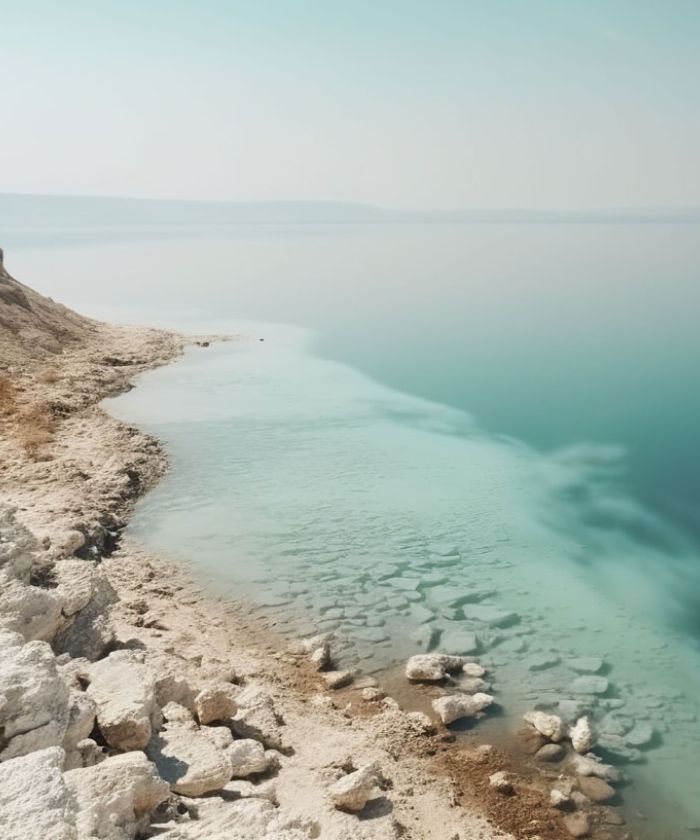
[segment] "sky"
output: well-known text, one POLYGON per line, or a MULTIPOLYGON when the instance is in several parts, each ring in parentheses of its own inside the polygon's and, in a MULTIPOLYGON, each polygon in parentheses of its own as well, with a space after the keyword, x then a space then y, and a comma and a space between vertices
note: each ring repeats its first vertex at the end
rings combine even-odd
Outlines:
POLYGON ((410 208, 590 208, 700 204, 700 0, 60 0, 0 0, 0 192, 17 192, 231 200, 338 200, 410 208))

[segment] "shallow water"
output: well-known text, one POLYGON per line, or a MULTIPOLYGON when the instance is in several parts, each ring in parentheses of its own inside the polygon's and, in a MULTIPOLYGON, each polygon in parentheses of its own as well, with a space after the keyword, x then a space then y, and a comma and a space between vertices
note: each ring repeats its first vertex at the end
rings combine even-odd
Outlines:
POLYGON ((651 818, 649 836, 685 836, 687 827, 700 824, 697 704, 700 670, 697 647, 700 558, 696 544, 698 395, 692 380, 699 356, 695 325, 700 254, 694 229, 671 226, 521 226, 242 231, 233 236, 137 242, 116 231, 111 241, 49 248, 30 242, 9 265, 24 281, 93 312, 99 299, 113 318, 123 294, 140 301, 131 318, 193 324, 208 331, 227 326, 245 337, 188 354, 181 362, 146 375, 143 386, 110 403, 110 409, 164 438, 174 458, 171 474, 140 506, 131 529, 152 545, 190 559, 219 589, 254 598, 290 635, 323 626, 340 635, 342 662, 377 669, 427 646, 467 653, 474 645, 495 673, 494 687, 510 721, 535 704, 576 698, 596 716, 607 756, 623 763, 636 784, 625 796, 651 818), (608 689, 600 698, 586 693, 572 659, 601 656, 608 689), (656 729, 651 743, 636 747, 647 723, 656 729))

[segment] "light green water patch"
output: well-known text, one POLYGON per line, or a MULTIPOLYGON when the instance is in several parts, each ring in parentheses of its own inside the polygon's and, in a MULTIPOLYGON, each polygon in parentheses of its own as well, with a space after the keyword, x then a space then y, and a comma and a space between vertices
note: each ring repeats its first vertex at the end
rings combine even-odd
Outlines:
POLYGON ((130 531, 156 549, 187 558, 221 592, 253 599, 290 637, 324 628, 337 636, 333 646, 340 663, 378 670, 423 649, 476 654, 493 672, 493 688, 512 728, 524 710, 540 705, 571 717, 585 710, 595 719, 601 756, 623 765, 639 790, 654 791, 649 816, 678 838, 700 822, 697 703, 700 669, 697 652, 677 623, 684 588, 695 585, 699 559, 680 533, 647 511, 621 488, 625 454, 619 448, 582 444, 545 455, 515 440, 488 434, 463 412, 388 389, 350 367, 309 354, 310 336, 299 329, 266 325, 246 326, 250 338, 187 353, 181 362, 145 375, 142 386, 109 403, 109 410, 165 440, 174 464, 166 479, 139 504, 130 531), (585 657, 602 659, 600 665, 576 661, 585 657))

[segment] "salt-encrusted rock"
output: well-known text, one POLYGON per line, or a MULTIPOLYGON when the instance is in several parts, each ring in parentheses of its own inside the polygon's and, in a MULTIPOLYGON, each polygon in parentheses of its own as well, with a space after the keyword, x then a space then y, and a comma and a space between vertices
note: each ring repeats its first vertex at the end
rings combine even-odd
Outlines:
POLYGON ((26 584, 15 579, 3 580, 0 589, 0 627, 20 634, 28 641, 36 640, 51 641, 55 636, 62 622, 61 603, 53 590, 49 590, 26 584))
POLYGON ((345 670, 339 671, 329 671, 321 675, 327 688, 334 690, 347 686, 353 681, 353 671, 345 670))
POLYGON ((649 745, 653 740, 655 736, 655 730, 651 724, 640 722, 635 725, 630 731, 626 733, 624 737, 627 744, 633 747, 644 747, 649 745))
POLYGON ((87 691, 96 704, 98 728, 109 745, 122 750, 144 749, 149 742, 153 729, 160 723, 160 711, 155 700, 155 676, 142 660, 138 653, 128 650, 118 650, 92 665, 90 669, 91 681, 87 691))
POLYGON ((450 655, 465 655, 477 653, 481 644, 476 634, 463 627, 451 625, 444 629, 440 637, 440 641, 439 646, 444 653, 450 655))
POLYGON ((576 678, 571 685, 571 691, 578 694, 604 695, 608 690, 609 686, 609 682, 605 677, 594 675, 589 675, 576 678))
POLYGON ((412 656, 407 662, 405 672, 407 678, 411 680, 432 682, 444 679, 447 674, 459 671, 465 663, 464 657, 437 653, 435 654, 420 654, 412 656))
POLYGON ((239 709, 235 698, 241 690, 229 683, 220 683, 206 686, 195 696, 194 705, 200 724, 207 724, 212 722, 225 720, 233 717, 239 709))
POLYGON ((487 694, 481 693, 470 695, 455 693, 438 698, 432 701, 432 707, 445 725, 466 717, 474 717, 478 715, 494 702, 493 697, 487 694))
POLYGON ((0 695, 4 695, 5 701, 0 711, 0 728, 3 733, 3 750, 0 754, 0 761, 18 757, 32 751, 60 745, 67 731, 69 718, 69 691, 56 666, 55 658, 47 642, 37 641, 25 642, 20 634, 8 631, 0 631, 0 695))
POLYGON ((562 740, 566 733, 566 729, 564 723, 558 716, 540 711, 530 711, 523 716, 524 720, 532 725, 543 736, 556 743, 562 740))
POLYGON ((595 776, 609 782, 615 783, 621 781, 621 774, 617 769, 610 765, 603 763, 598 757, 590 753, 586 755, 575 755, 573 759, 573 766, 575 773, 581 776, 595 776))
POLYGON ((274 780, 266 780, 255 783, 242 779, 233 779, 226 784, 222 789, 222 794, 235 797, 237 799, 257 798, 267 800, 276 806, 278 803, 277 789, 274 780))
POLYGON ((95 591, 97 574, 96 567, 88 561, 70 558, 55 563, 52 571, 56 587, 53 591, 60 601, 62 611, 65 616, 71 616, 88 605, 95 591))
MULTIPOLYGON (((325 634, 321 634, 303 639, 290 646, 290 652, 296 655, 306 655, 308 659, 317 670, 321 670, 330 665, 331 658, 330 653, 330 647, 325 634)), ((332 617, 327 612, 326 617, 332 617)))
POLYGON ((519 619, 518 613, 503 610, 497 607, 480 604, 466 604, 461 608, 466 619, 475 620, 494 627, 505 627, 517 623, 519 619))
POLYGON ((479 692, 487 692, 491 687, 490 683, 478 677, 465 677, 458 679, 458 686, 461 691, 471 694, 479 692))
POLYGON ((67 653, 74 658, 83 657, 91 661, 95 661, 102 656, 114 639, 114 631, 109 617, 111 606, 119 599, 103 572, 98 571, 95 576, 93 593, 88 604, 77 613, 69 624, 58 632, 54 639, 53 645, 57 654, 67 653))
POLYGON ((467 677, 476 678, 482 678, 486 673, 486 669, 478 663, 474 662, 466 662, 462 667, 462 671, 467 677))
POLYGON ((165 728, 154 735, 147 747, 146 752, 148 756, 155 764, 161 777, 167 781, 173 791, 188 796, 200 796, 209 792, 221 789, 232 776, 231 763, 227 753, 201 732, 176 725, 167 724, 165 728))
POLYGON ((64 771, 75 769, 94 766, 107 758, 104 748, 99 745, 93 740, 89 738, 85 738, 77 743, 74 749, 66 753, 64 765, 64 771))
POLYGON ((560 661, 559 657, 555 654, 536 654, 528 659, 526 664, 529 671, 537 672, 551 668, 557 665, 560 661))
POLYGON ((570 794, 557 788, 553 788, 550 792, 550 805, 555 808, 563 810, 571 807, 571 799, 570 794))
POLYGON ((84 692, 71 689, 69 697, 68 723, 62 745, 67 753, 77 749, 78 743, 88 738, 94 727, 96 715, 96 704, 92 697, 84 692))
POLYGON ((597 674, 603 667, 604 662, 601 658, 595 657, 580 657, 567 660, 567 665, 578 673, 585 674, 597 674))
POLYGON ((281 720, 276 711, 274 702, 270 696, 255 685, 249 685, 237 695, 238 711, 236 715, 230 722, 235 733, 243 738, 252 738, 260 741, 267 747, 280 749, 282 745, 282 734, 280 728, 281 720))
POLYGON ((64 774, 65 785, 77 804, 76 826, 78 838, 100 838, 106 840, 131 840, 138 829, 144 828, 148 817, 169 794, 168 786, 159 776, 153 764, 140 752, 129 752, 123 755, 113 756, 94 766, 69 771, 64 774))
POLYGON ((615 798, 616 792, 612 786, 602 779, 595 776, 581 776, 578 782, 581 792, 592 801, 598 803, 605 803, 609 802, 615 798))
MULTIPOLYGON (((198 691, 191 687, 183 670, 183 659, 178 656, 160 651, 154 651, 148 650, 146 654, 146 663, 156 676, 156 700, 161 709, 172 701, 194 712, 194 699, 198 691)), ((201 668, 201 672, 204 679, 214 682, 229 681, 220 679, 210 680, 210 676, 204 676, 205 669, 201 668)))
POLYGON ((500 793, 507 794, 513 793, 514 789, 512 781, 505 771, 497 771, 489 776, 489 785, 500 793))
POLYGON ((566 753, 564 748, 561 744, 549 743, 542 746, 535 755, 536 761, 552 763, 562 760, 566 753))
POLYGON ((25 583, 29 583, 30 576, 33 560, 34 541, 29 531, 17 523, 14 516, 15 509, 4 507, 0 509, 0 579, 4 581, 12 578, 25 583))
POLYGON ((75 824, 75 806, 66 786, 62 772, 65 751, 58 747, 50 747, 0 764, 0 832, 5 840, 77 840, 75 824))
POLYGON ((360 693, 363 700, 370 702, 375 702, 380 700, 386 695, 381 689, 374 687, 370 686, 362 689, 360 693))
POLYGON ((231 746, 225 750, 231 764, 231 778, 244 778, 256 773, 261 773, 267 771, 269 762, 262 744, 252 739, 241 739, 233 742, 231 746))
POLYGON ((584 754, 590 751, 595 741, 589 718, 585 716, 578 719, 576 723, 569 731, 569 735, 573 748, 579 753, 584 754))
POLYGON ((328 788, 328 794, 334 806, 339 809, 354 812, 361 811, 372 796, 377 783, 377 770, 375 764, 368 764, 344 776, 328 788))
POLYGON ((198 727, 193 715, 188 708, 177 703, 173 702, 169 702, 162 708, 161 713, 163 720, 169 724, 178 725, 184 728, 197 729, 198 727))
POLYGON ((306 826, 298 816, 286 822, 280 816, 274 804, 266 798, 245 798, 239 801, 229 801, 215 796, 184 802, 196 810, 197 819, 180 823, 174 831, 168 832, 170 840, 227 840, 302 840, 307 840, 314 835, 312 825, 306 826))
POLYGON ((584 813, 578 812, 564 816, 563 822, 567 831, 572 837, 577 838, 586 837, 590 832, 590 825, 588 817, 584 813))
POLYGON ((233 736, 230 729, 225 726, 202 726, 199 731, 213 742, 217 746, 221 749, 225 750, 233 744, 233 736))

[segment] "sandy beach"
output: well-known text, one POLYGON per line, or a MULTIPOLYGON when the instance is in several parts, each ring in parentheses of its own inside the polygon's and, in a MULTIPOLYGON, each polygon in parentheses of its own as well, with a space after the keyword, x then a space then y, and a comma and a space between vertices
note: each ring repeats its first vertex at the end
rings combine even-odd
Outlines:
POLYGON ((603 771, 588 775, 528 757, 562 738, 546 736, 541 720, 527 727, 518 742, 498 748, 478 742, 478 733, 457 739, 434 711, 430 689, 413 687, 404 676, 380 685, 371 677, 333 670, 333 645, 322 637, 296 641, 282 638, 246 602, 213 598, 192 570, 148 553, 122 533, 136 502, 168 469, 167 455, 157 440, 109 416, 99 401, 131 387, 137 374, 175 359, 187 343, 207 341, 145 328, 117 327, 84 319, 18 284, 3 270, 0 256, 0 647, 0 826, 4 838, 157 838, 201 839, 404 838, 444 840, 504 838, 629 837, 618 810, 605 804, 615 795, 603 771), (384 693, 403 680, 405 692, 384 693))

